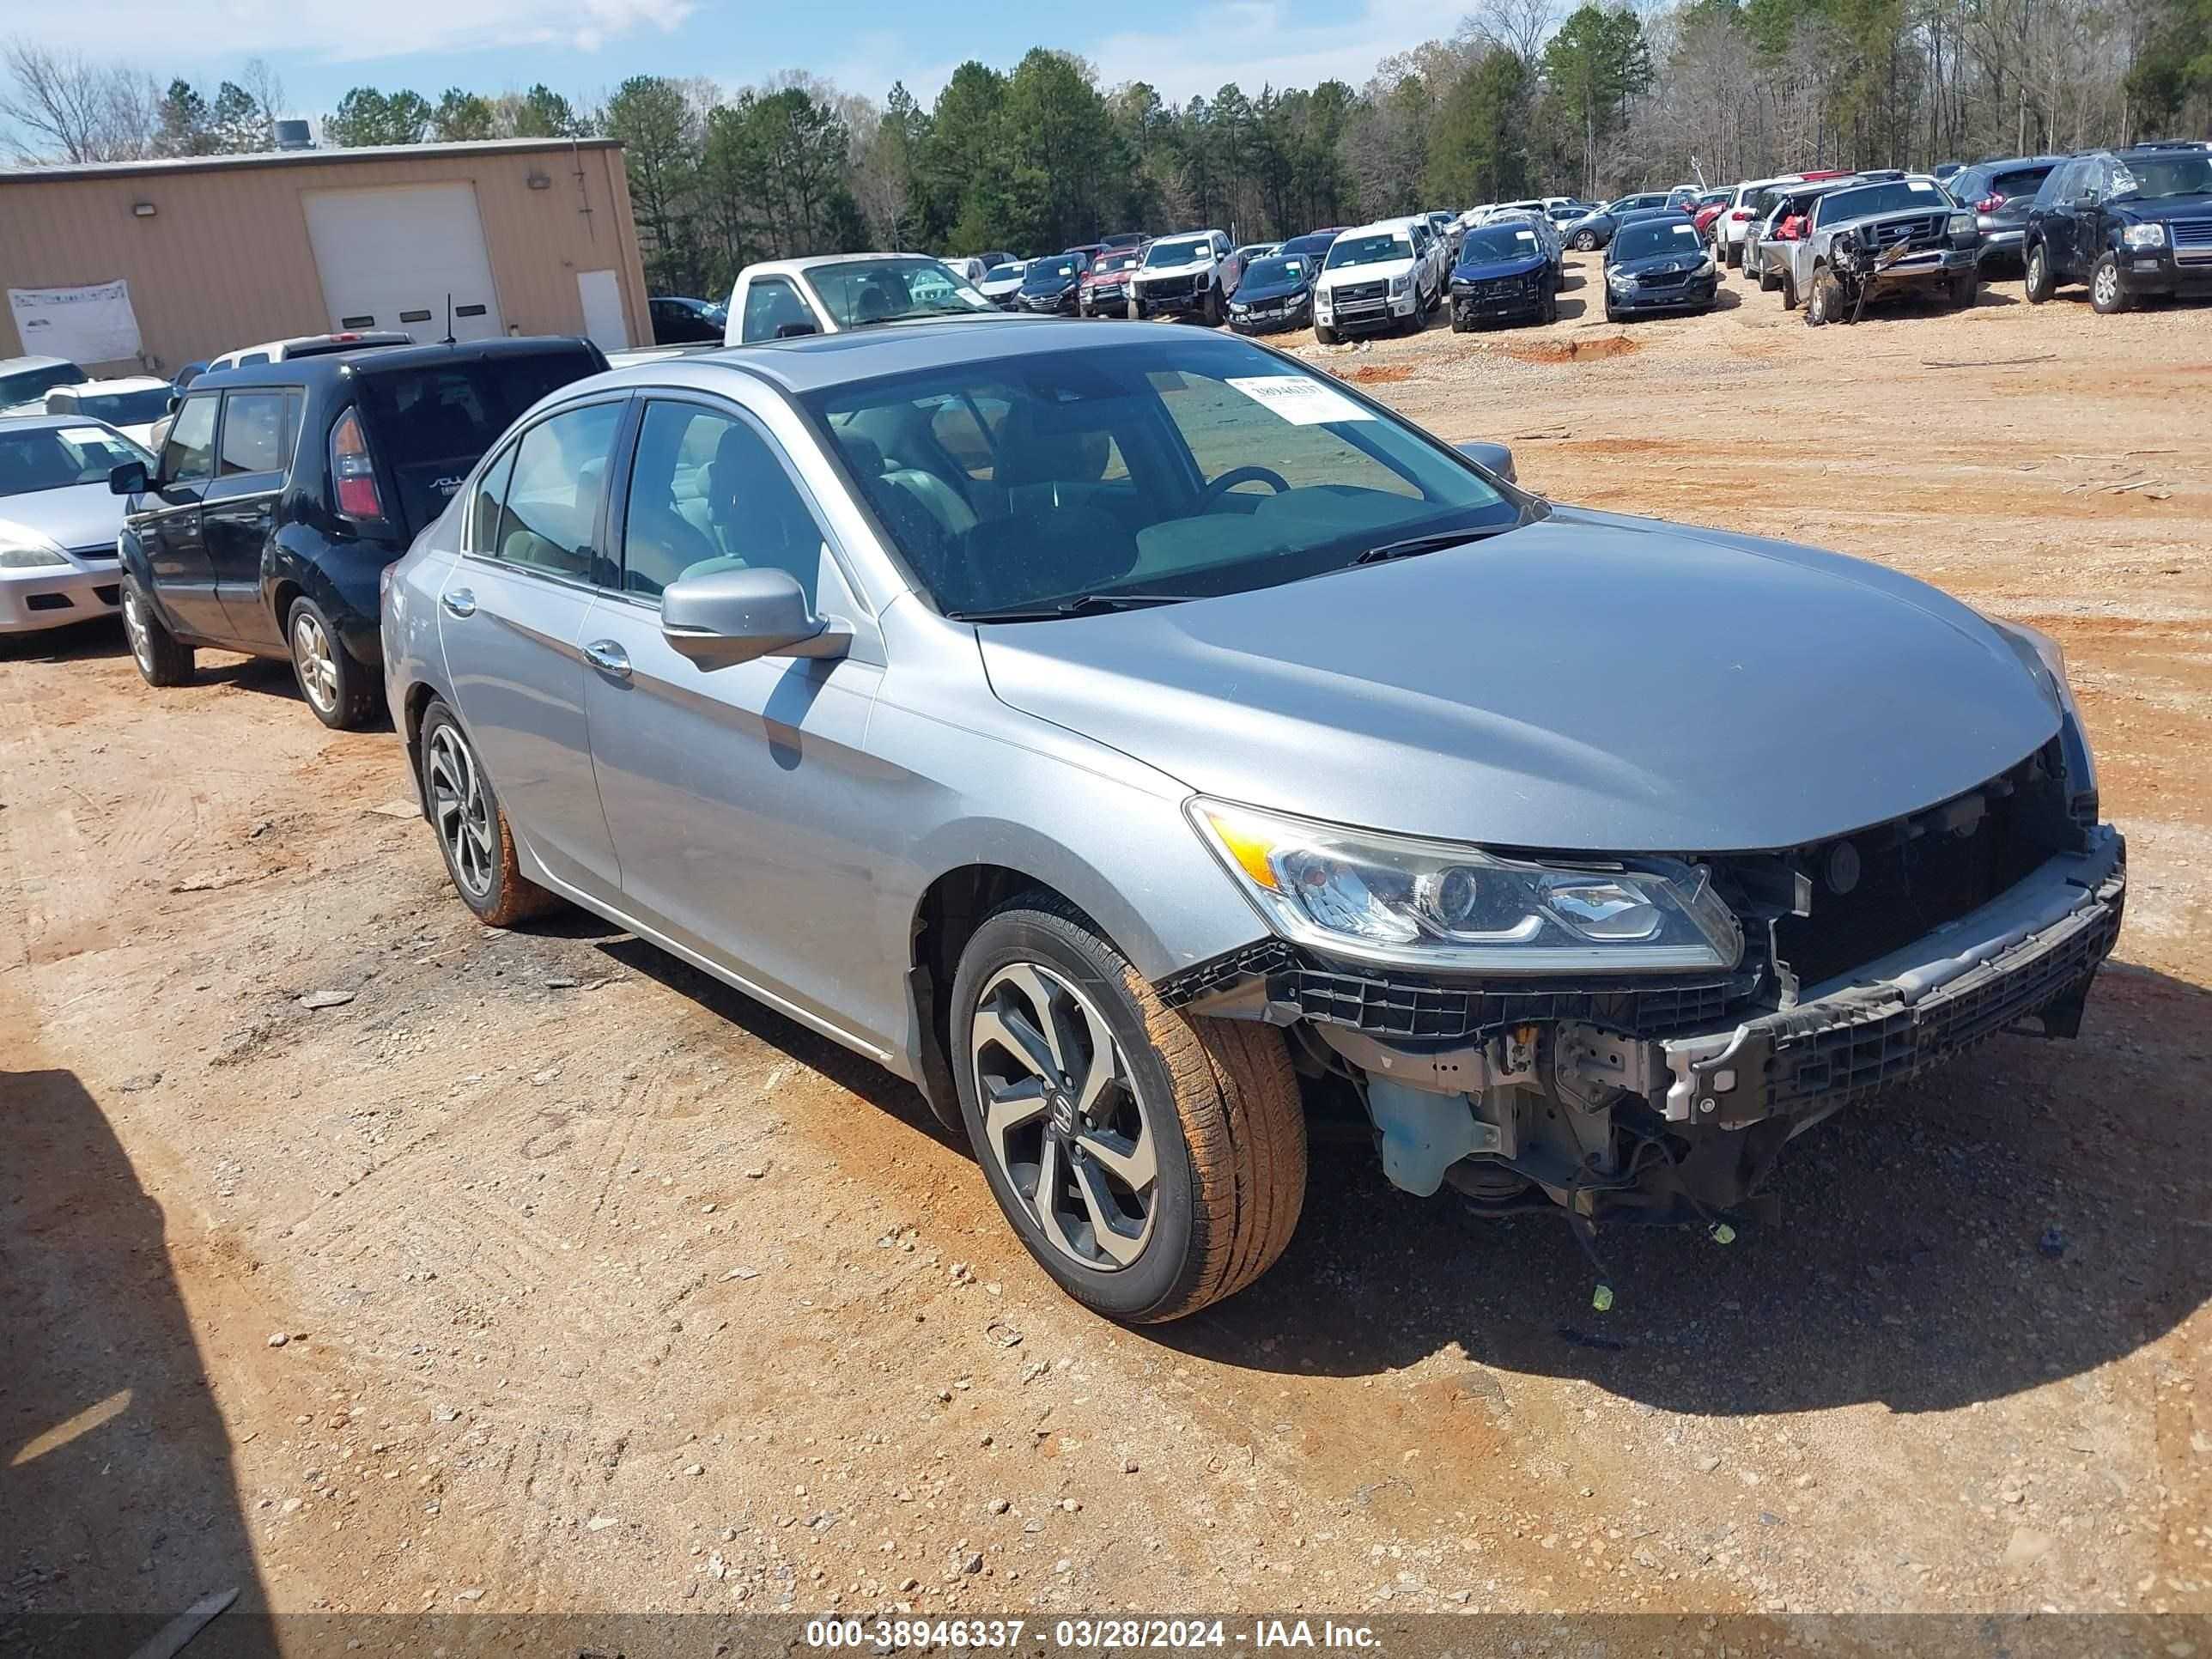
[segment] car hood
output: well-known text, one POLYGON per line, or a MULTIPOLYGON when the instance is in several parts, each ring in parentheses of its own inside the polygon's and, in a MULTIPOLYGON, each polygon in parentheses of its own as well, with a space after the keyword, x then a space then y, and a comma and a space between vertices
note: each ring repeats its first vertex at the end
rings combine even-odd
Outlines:
POLYGON ((1798 846, 1923 809, 1981 783, 2039 748, 2060 725, 2052 698, 1990 624, 1958 601, 1884 568, 1786 544, 1562 508, 1546 520, 1466 547, 1240 594, 1105 616, 978 629, 991 686, 1008 705, 1120 749, 1205 794, 1343 823, 1509 848, 1597 852, 1728 852, 1798 846))
POLYGON ((2212 218, 2212 197, 2187 197, 2117 201, 2113 205, 2116 210, 2124 212, 2138 221, 2196 222, 2212 218))
POLYGON ((1702 248, 1693 245, 1679 249, 1673 249, 1638 258, 1612 261, 1607 265, 1608 271, 1624 272, 1632 275, 1660 274, 1675 270, 1691 270, 1700 265, 1706 257, 1702 248))
POLYGON ((0 497, 0 522, 22 526, 69 549, 99 547, 112 550, 124 517, 125 498, 112 494, 105 478, 96 483, 0 497))
POLYGON ((1237 289, 1235 297, 1240 302, 1261 302, 1298 295, 1307 291, 1310 285, 1307 278, 1297 278, 1273 283, 1243 283, 1237 289))
POLYGON ((1326 290, 1340 286, 1406 276, 1416 270, 1419 262, 1412 258, 1389 260, 1370 261, 1357 264, 1339 266, 1324 270, 1316 280, 1316 287, 1326 290))
POLYGON ((1040 278, 1026 278, 1020 285, 1019 292, 1033 295, 1047 295, 1061 293, 1077 283, 1079 279, 1075 274, 1064 276, 1050 276, 1040 278))
POLYGON ((1455 282, 1479 282, 1524 275, 1540 268, 1547 261, 1547 255, 1540 250, 1522 257, 1464 263, 1455 267, 1451 278, 1455 282))
POLYGON ((1214 263, 1211 258, 1201 258, 1174 264, 1141 264, 1132 273, 1146 280, 1194 276, 1210 270, 1214 263))

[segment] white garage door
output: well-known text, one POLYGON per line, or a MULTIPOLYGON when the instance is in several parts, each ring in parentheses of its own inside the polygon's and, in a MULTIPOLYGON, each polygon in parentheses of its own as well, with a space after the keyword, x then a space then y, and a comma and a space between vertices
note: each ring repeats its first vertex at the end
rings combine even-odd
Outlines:
POLYGON ((457 340, 495 337, 503 333, 473 186, 464 183, 308 192, 304 198, 311 243, 333 330, 401 330, 422 343, 443 340, 450 331, 457 340))

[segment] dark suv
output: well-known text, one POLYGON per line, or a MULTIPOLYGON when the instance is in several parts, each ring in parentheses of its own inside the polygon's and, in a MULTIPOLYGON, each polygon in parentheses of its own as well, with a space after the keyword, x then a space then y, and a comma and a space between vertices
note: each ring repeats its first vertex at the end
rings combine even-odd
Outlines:
POLYGON ((130 497, 120 537, 125 628, 142 675, 153 686, 179 685, 192 675, 197 646, 290 659, 309 707, 330 727, 354 726, 374 714, 381 696, 379 580, 514 418, 546 393, 607 367, 599 347, 580 338, 514 338, 319 356, 203 374, 179 401, 152 478, 140 462, 116 468, 110 488, 130 497))
POLYGON ((2084 153, 2063 161, 2045 179, 2028 211, 2024 240, 2027 298, 2040 304, 2062 283, 2087 283, 2094 310, 2106 314, 2125 309, 2137 297, 2150 295, 2212 295, 2212 153, 2197 145, 2153 144, 2084 153))
POLYGON ((1986 274, 1993 265, 2016 266, 2022 258, 2024 231, 2029 210, 2044 180, 2068 158, 2047 155, 1984 161, 1960 168, 1943 182, 1948 193, 1962 206, 1976 213, 1980 241, 1980 266, 1986 274))

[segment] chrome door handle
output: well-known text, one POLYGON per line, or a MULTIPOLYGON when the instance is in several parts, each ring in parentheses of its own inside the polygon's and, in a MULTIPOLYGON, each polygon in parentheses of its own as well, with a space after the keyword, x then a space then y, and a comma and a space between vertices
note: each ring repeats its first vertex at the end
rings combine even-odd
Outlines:
POLYGON ((441 595, 441 604, 451 615, 459 618, 465 618, 473 615, 477 608, 477 602, 471 591, 464 588, 447 591, 441 595))
POLYGON ((619 644, 611 640, 602 640, 582 646, 582 653, 593 667, 613 678, 627 681, 632 673, 630 661, 619 644))

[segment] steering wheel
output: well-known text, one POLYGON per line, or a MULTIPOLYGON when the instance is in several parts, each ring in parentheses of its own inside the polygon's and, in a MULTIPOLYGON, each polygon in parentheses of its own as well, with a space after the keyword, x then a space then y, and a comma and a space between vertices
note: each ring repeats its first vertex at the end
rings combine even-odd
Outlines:
POLYGON ((1268 483, 1277 494, 1288 493, 1292 487, 1279 474, 1264 466, 1249 465, 1234 467, 1205 485, 1199 504, 1200 511, 1210 510, 1218 499, 1239 483, 1251 482, 1268 483))

